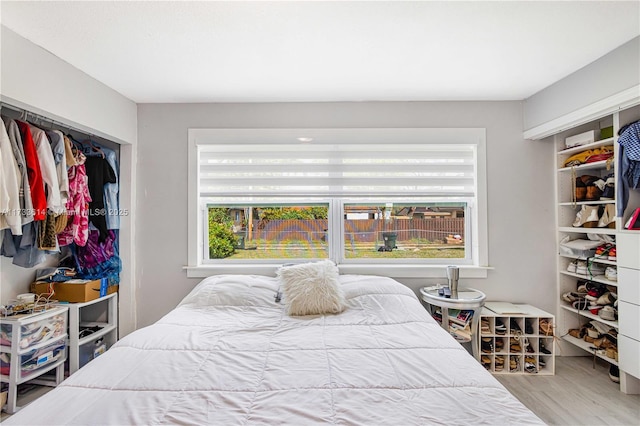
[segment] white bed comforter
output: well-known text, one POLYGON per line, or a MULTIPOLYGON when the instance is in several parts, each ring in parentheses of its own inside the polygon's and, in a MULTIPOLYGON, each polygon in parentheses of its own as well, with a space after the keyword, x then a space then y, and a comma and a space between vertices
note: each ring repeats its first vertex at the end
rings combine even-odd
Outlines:
POLYGON ((340 315, 287 317, 283 304, 273 300, 278 287, 277 279, 260 276, 218 276, 205 279, 172 311, 155 324, 130 334, 53 390, 12 416, 5 424, 110 424, 127 425, 132 424, 301 425, 322 423, 348 425, 473 424, 540 424, 540 420, 514 397, 431 318, 410 289, 389 278, 368 276, 340 276, 348 302, 348 309, 340 315))

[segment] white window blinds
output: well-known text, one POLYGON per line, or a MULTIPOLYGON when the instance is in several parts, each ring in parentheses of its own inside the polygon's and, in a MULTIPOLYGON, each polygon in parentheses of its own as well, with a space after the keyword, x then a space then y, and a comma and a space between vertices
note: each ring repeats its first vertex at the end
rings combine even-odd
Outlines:
POLYGON ((439 143, 432 141, 421 143, 348 143, 344 144, 316 143, 305 143, 268 144, 260 143, 214 143, 198 145, 198 191, 200 198, 253 197, 298 197, 403 196, 474 197, 476 193, 477 171, 476 165, 477 147, 472 143, 439 143))

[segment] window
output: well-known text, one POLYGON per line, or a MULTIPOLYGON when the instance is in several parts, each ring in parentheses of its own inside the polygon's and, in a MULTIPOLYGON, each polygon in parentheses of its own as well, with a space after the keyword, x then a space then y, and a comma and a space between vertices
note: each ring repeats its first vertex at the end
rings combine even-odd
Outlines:
POLYGON ((189 263, 191 267, 214 265, 280 264, 303 259, 331 258, 340 264, 486 265, 485 129, 191 129, 189 159, 189 263))

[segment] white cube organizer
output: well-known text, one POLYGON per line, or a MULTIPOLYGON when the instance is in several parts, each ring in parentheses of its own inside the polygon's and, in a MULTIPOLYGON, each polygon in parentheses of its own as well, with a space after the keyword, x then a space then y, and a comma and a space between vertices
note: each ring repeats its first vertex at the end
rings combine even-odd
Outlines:
POLYGON ((514 304, 521 313, 498 314, 484 307, 480 316, 480 332, 478 333, 481 361, 487 370, 494 374, 522 374, 555 375, 555 349, 554 345, 555 317, 551 314, 530 305, 522 304, 514 304), (550 332, 540 330, 540 323, 551 325, 550 332), (504 328, 502 332, 495 327, 500 324, 504 324, 504 328), (489 324, 488 331, 482 327, 483 322, 489 324), (518 327, 511 327, 513 322, 518 327))

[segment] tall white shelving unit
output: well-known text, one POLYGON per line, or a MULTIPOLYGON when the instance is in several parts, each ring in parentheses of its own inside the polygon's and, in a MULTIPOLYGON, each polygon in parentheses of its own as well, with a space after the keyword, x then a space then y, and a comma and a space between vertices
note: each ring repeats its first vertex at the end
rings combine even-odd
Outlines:
POLYGON ((559 244, 567 235, 571 240, 580 239, 589 239, 589 236, 607 236, 615 240, 618 260, 591 258, 591 261, 601 265, 603 269, 610 267, 618 268, 620 258, 628 258, 630 244, 618 244, 621 235, 633 238, 640 235, 640 231, 624 230, 624 224, 636 208, 640 207, 640 191, 631 191, 629 201, 622 217, 616 217, 615 228, 588 228, 572 226, 578 211, 585 205, 600 207, 613 204, 617 211, 620 200, 616 199, 574 202, 573 197, 574 188, 573 181, 576 176, 589 175, 603 177, 613 173, 616 181, 616 191, 621 178, 617 165, 619 152, 618 131, 624 125, 640 119, 640 106, 635 106, 597 118, 576 127, 568 129, 550 137, 555 144, 556 158, 557 239, 558 243, 557 279, 558 293, 557 335, 562 337, 560 344, 567 355, 584 355, 585 351, 610 363, 620 367, 620 382, 621 390, 626 393, 637 393, 640 389, 637 369, 630 368, 633 362, 636 366, 640 350, 640 344, 637 333, 640 308, 640 283, 635 275, 631 273, 619 275, 617 281, 607 279, 604 275, 591 276, 567 271, 569 263, 580 257, 561 254, 559 244), (626 297, 627 301, 623 308, 618 310, 618 319, 614 321, 605 320, 587 310, 578 310, 562 300, 562 294, 577 289, 578 281, 586 279, 608 286, 616 291, 619 297, 619 304, 623 303, 622 297, 626 297), (593 319, 617 331, 619 336, 623 330, 635 330, 630 338, 622 337, 624 352, 618 346, 618 359, 612 358, 601 351, 593 351, 592 344, 567 334, 569 329, 577 328, 593 319), (570 167, 564 167, 566 159, 579 152, 606 146, 614 147, 614 162, 601 161, 570 167), (564 138, 593 130, 597 139, 601 129, 613 126, 613 136, 598 140, 590 144, 567 149, 564 138))

